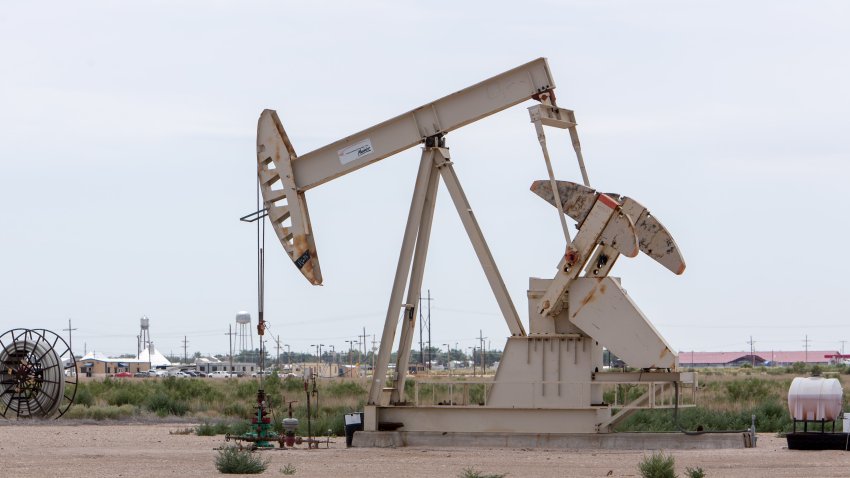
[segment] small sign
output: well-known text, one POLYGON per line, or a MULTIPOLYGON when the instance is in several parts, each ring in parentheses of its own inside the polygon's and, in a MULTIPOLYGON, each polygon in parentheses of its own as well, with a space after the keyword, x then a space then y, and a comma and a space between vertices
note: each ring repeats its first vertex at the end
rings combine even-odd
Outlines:
POLYGON ((368 138, 338 151, 339 159, 341 164, 344 165, 361 158, 369 155, 374 152, 370 139, 368 138))
POLYGON ((303 267, 311 258, 310 252, 309 251, 305 251, 301 256, 294 261, 294 262, 296 266, 299 270, 303 268, 303 267))

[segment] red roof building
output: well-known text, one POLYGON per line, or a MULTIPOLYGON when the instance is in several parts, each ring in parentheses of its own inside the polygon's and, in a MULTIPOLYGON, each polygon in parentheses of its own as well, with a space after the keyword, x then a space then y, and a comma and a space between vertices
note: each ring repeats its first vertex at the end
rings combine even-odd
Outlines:
POLYGON ((839 351, 757 351, 752 355, 748 352, 691 352, 679 351, 679 365, 687 367, 729 367, 755 363, 756 366, 765 365, 788 365, 798 362, 825 365, 836 362, 835 356, 840 356, 839 351))

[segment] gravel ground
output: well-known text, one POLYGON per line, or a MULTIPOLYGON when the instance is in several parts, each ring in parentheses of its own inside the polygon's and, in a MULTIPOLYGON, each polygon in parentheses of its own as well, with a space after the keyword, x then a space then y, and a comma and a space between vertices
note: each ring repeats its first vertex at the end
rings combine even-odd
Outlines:
MULTIPOLYGON (((218 474, 214 466, 215 448, 224 443, 223 438, 170 434, 193 424, 82 424, 66 421, 59 423, 0 423, 0 477, 86 477, 204 477, 218 474)), ((507 473, 509 477, 571 477, 638 476, 637 464, 647 452, 619 451, 471 448, 345 449, 344 437, 335 439, 330 449, 309 450, 305 449, 262 451, 272 461, 264 475, 283 476, 279 469, 290 463, 297 469, 296 476, 313 477, 456 477, 468 466, 485 473, 507 473)), ((701 466, 709 477, 850 477, 850 451, 791 451, 786 449, 784 440, 769 434, 760 434, 758 448, 736 450, 672 451, 680 477, 687 466, 701 466)))

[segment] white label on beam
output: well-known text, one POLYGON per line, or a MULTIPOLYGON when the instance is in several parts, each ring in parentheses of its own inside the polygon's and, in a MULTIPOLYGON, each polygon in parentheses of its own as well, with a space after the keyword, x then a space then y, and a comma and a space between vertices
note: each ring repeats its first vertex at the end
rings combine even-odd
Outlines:
POLYGON ((370 138, 368 138, 338 151, 339 160, 342 165, 348 164, 353 161, 369 155, 374 152, 370 138))

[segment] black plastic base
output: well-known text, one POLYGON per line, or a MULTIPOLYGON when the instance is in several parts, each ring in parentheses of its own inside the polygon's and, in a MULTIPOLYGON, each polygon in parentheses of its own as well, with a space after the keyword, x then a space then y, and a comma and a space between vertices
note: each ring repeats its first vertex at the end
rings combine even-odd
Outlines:
POLYGON ((831 433, 809 432, 798 432, 794 433, 788 433, 786 437, 789 449, 798 450, 843 450, 847 451, 850 444, 850 434, 846 433, 831 433))

